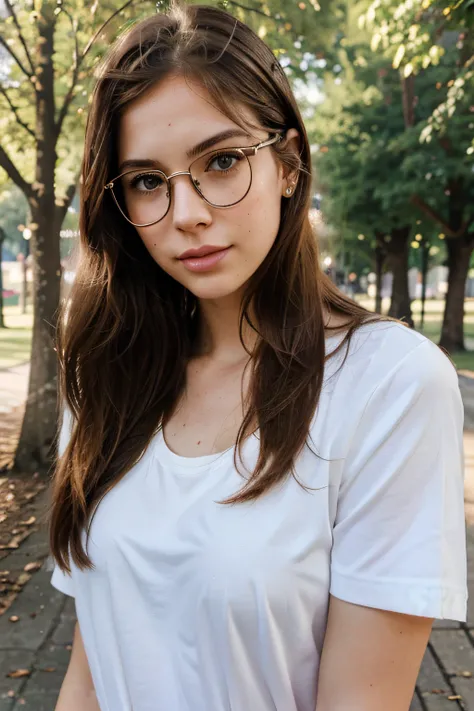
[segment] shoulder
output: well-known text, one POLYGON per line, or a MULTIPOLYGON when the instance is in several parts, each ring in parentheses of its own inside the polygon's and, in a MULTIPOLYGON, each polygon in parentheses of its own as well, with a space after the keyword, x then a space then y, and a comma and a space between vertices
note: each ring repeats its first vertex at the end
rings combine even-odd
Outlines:
POLYGON ((340 367, 339 378, 339 387, 356 388, 359 394, 369 396, 382 386, 396 380, 400 387, 405 386, 423 388, 435 384, 458 388, 458 378, 455 366, 442 349, 423 335, 399 323, 379 321, 365 324, 354 333, 349 344, 343 347, 335 360, 335 373, 340 367))
MULTIPOLYGON (((346 448, 354 433, 370 437, 375 423, 391 426, 407 422, 415 417, 429 423, 436 411, 440 419, 451 417, 462 430, 464 411, 456 368, 448 357, 437 345, 421 334, 396 322, 372 322, 361 327, 354 333, 349 344, 345 344, 335 356, 327 361, 320 406, 325 412, 325 426, 337 452, 346 448)), ((332 344, 327 353, 332 353, 336 344, 332 344)))

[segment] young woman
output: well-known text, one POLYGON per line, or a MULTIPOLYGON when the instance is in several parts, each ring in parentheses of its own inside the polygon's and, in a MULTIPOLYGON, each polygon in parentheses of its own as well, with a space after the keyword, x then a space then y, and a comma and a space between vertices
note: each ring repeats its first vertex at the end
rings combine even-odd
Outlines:
POLYGON ((203 6, 175 7, 136 26, 110 50, 94 92, 86 138, 81 201, 81 262, 58 337, 62 398, 66 402, 53 489, 51 544, 56 563, 52 584, 75 599, 78 622, 70 664, 57 705, 63 711, 407 711, 434 618, 466 619, 466 583, 463 505, 463 411, 455 368, 438 347, 400 322, 373 315, 340 293, 320 269, 317 246, 308 219, 311 184, 309 142, 286 76, 267 46, 247 27, 223 11, 203 6))

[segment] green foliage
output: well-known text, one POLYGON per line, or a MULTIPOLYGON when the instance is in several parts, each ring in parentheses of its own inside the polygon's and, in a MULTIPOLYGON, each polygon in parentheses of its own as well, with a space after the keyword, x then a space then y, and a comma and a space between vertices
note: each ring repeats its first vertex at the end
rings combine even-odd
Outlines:
MULTIPOLYGON (((399 2, 392 0, 374 0, 360 18, 360 25, 371 30, 371 46, 373 51, 379 50, 391 59, 394 68, 399 69, 405 78, 413 74, 419 74, 430 67, 441 66, 448 70, 443 86, 447 88, 447 94, 435 109, 422 136, 423 141, 436 132, 444 133, 448 123, 456 112, 464 113, 472 109, 474 102, 474 0, 417 0, 406 0, 399 2)), ((474 143, 470 143, 473 149, 468 155, 474 154, 474 143)))
POLYGON ((452 44, 472 28, 473 22, 472 10, 474 6, 473 0, 454 0, 450 2, 446 0, 406 0, 399 2, 392 0, 374 0, 360 19, 360 26, 367 26, 372 32, 371 47, 374 52, 381 47, 392 58, 394 68, 402 67, 405 77, 437 64, 452 44))
MULTIPOLYGON (((36 51, 42 39, 39 30, 40 22, 50 22, 54 39, 52 59, 55 118, 59 133, 57 145, 47 147, 57 152, 56 177, 56 200, 60 204, 69 186, 76 182, 81 159, 84 129, 91 88, 94 80, 94 70, 111 39, 131 21, 137 21, 155 9, 152 2, 129 2, 113 0, 95 0, 92 4, 86 0, 68 0, 67 4, 59 0, 55 3, 26 0, 9 0, 6 16, 0 20, 0 47, 3 51, 0 75, 0 144, 25 181, 34 185, 39 137, 37 130, 38 91, 42 89, 45 67, 38 64, 36 51)), ((12 173, 3 163, 0 178, 5 180, 4 172, 12 173)))
MULTIPOLYGON (((444 245, 438 234, 452 236, 468 226, 469 207, 474 202, 474 177, 472 165, 474 126, 474 97, 463 72, 470 71, 459 57, 472 38, 459 32, 450 46, 444 35, 444 50, 435 62, 429 39, 405 26, 420 9, 420 3, 381 1, 371 3, 347 0, 347 21, 341 28, 341 35, 336 48, 340 69, 338 73, 327 71, 324 76, 324 101, 310 122, 310 135, 315 146, 314 161, 318 184, 324 196, 322 204, 325 217, 339 231, 339 244, 355 254, 367 253, 367 259, 372 258, 377 239, 386 240, 392 229, 402 225, 412 225, 412 245, 411 264, 419 264, 421 237, 430 240, 432 263, 442 263, 445 258, 444 245), (394 61, 402 40, 407 41, 403 56, 394 61), (414 71, 400 71, 410 59, 414 71), (432 59, 423 66, 423 57, 427 54, 432 59), (354 23, 354 16, 363 17, 364 22, 354 23), (457 226, 453 228, 452 219, 457 211, 457 226), (380 30, 381 37, 374 39, 375 28, 380 30), (407 122, 407 106, 412 112, 407 122), (422 36, 424 44, 416 40, 422 36)), ((446 20, 452 33, 455 23, 462 24, 459 5, 446 20)))
MULTIPOLYGON (((77 179, 81 159, 86 118, 96 67, 110 43, 133 24, 155 12, 165 10, 169 4, 168 0, 151 1, 133 0, 59 0, 55 2, 35 0, 6 0, 6 15, 0 18, 0 144, 27 183, 34 184, 37 160, 38 140, 36 121, 38 90, 41 86, 44 68, 36 63, 36 50, 40 41, 39 24, 46 19, 51 25, 54 38, 53 62, 55 119, 60 130, 56 147, 56 199, 59 205, 64 201, 68 189, 77 179)), ((289 3, 284 0, 253 1, 247 4, 231 0, 216 0, 210 3, 221 6, 248 24, 271 46, 291 77, 300 79, 314 62, 331 44, 340 2, 326 0, 304 0, 289 3)), ((4 161, 0 163, 0 182, 12 177, 12 170, 4 161)))

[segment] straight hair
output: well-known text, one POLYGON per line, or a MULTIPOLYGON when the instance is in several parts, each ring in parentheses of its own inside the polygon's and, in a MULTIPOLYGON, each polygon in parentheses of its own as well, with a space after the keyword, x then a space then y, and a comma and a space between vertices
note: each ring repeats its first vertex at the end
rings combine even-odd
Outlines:
POLYGON ((82 538, 100 501, 142 457, 152 439, 169 418, 184 390, 187 366, 195 344, 199 311, 196 298, 155 264, 132 225, 118 218, 115 205, 102 188, 118 172, 117 145, 120 117, 127 106, 168 77, 178 75, 199 83, 208 93, 218 109, 246 130, 258 127, 272 134, 296 127, 301 139, 299 157, 283 142, 270 147, 284 166, 300 175, 292 200, 283 200, 279 230, 272 249, 247 284, 240 314, 240 335, 245 322, 257 333, 257 344, 250 355, 251 376, 243 420, 236 440, 235 461, 244 441, 258 426, 260 449, 255 469, 244 477, 241 490, 221 504, 238 504, 256 499, 295 473, 295 461, 305 445, 320 397, 326 361, 325 339, 328 329, 323 322, 323 308, 346 319, 343 340, 331 356, 350 343, 353 334, 363 323, 392 319, 372 313, 340 292, 320 267, 318 246, 309 218, 312 179, 310 149, 305 126, 285 73, 268 46, 247 26, 223 10, 207 6, 174 4, 170 10, 140 22, 116 42, 104 60, 92 97, 85 138, 80 213, 80 260, 68 303, 63 304, 56 337, 60 370, 59 399, 70 410, 74 424, 64 454, 58 459, 53 479, 50 531, 51 551, 61 569, 70 571, 70 558, 81 569, 93 567, 82 538), (238 107, 246 106, 257 121, 251 127, 238 107))

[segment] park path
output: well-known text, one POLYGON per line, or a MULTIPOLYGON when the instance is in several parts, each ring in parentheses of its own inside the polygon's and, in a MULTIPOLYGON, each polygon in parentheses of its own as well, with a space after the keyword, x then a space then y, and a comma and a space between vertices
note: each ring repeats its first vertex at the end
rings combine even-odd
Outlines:
MULTIPOLYGON (((0 617, 0 711, 54 711, 56 701, 69 659, 75 621, 74 601, 53 588, 50 583, 52 562, 48 555, 46 516, 49 492, 45 491, 36 498, 34 514, 41 525, 20 547, 2 560, 0 566, 4 571, 21 572, 28 563, 42 561, 43 565, 30 579, 6 613, 0 617), (17 679, 8 675, 19 670, 24 670, 17 679)), ((474 377, 470 374, 460 374, 459 379, 465 407, 465 506, 467 523, 469 600, 467 625, 439 620, 435 624, 418 679, 416 691, 410 711, 474 711, 474 377)), ((3 408, 15 407, 14 397, 26 396, 27 368, 19 366, 13 376, 17 379, 14 385, 9 380, 8 371, 0 372, 0 418, 3 408), (10 390, 4 391, 4 383, 10 383, 10 390)))
POLYGON ((12 367, 0 369, 0 417, 11 412, 16 407, 23 404, 26 400, 29 374, 30 370, 30 363, 28 362, 12 367))

